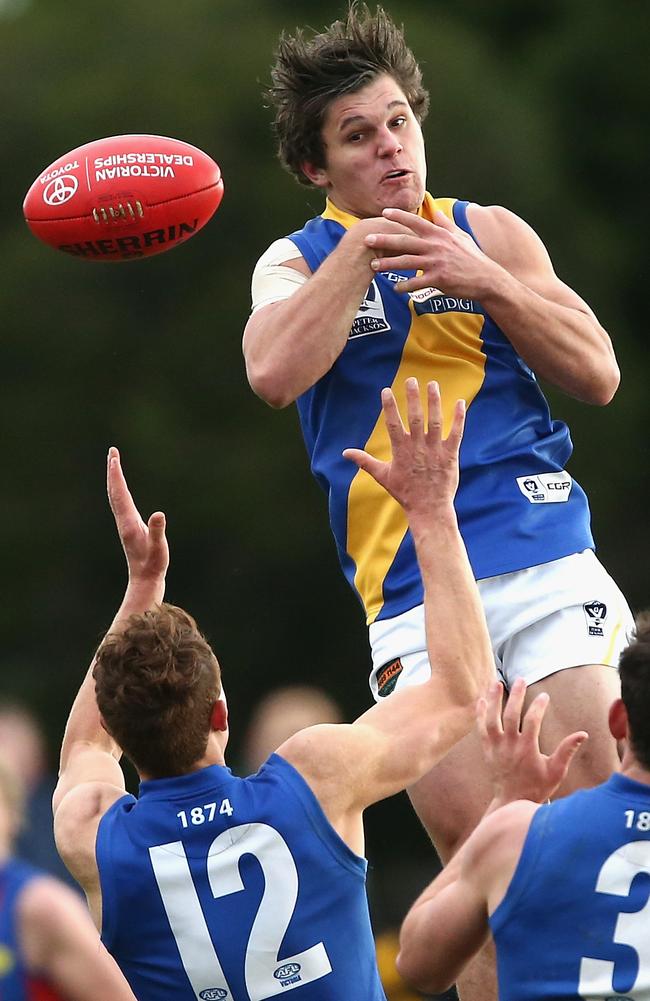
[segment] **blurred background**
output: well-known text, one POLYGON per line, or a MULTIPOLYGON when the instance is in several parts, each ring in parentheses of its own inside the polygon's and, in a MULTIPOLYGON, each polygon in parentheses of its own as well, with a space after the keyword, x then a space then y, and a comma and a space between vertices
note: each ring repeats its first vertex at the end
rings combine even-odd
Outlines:
MULTIPOLYGON (((103 489, 107 446, 119 444, 129 482, 144 515, 159 507, 167 512, 172 555, 167 598, 192 610, 207 633, 222 663, 232 716, 232 764, 245 760, 242 740, 258 699, 280 685, 307 681, 328 690, 349 720, 368 706, 366 633, 360 609, 340 574, 328 528, 325 499, 310 477, 294 408, 274 413, 252 395, 245 378, 239 339, 249 311, 249 274, 263 249, 322 210, 321 195, 298 186, 278 165, 262 94, 279 31, 304 24, 320 29, 344 11, 343 2, 311 0, 114 0, 109 5, 77 0, 0 0, 0 71, 3 117, 0 254, 2 485, 0 500, 2 572, 0 696, 25 703, 43 723, 52 767, 68 709, 90 658, 121 597, 126 572, 103 489), (139 132, 176 136, 206 150, 222 167, 227 192, 216 216, 188 245, 150 260, 96 266, 55 252, 31 237, 22 219, 21 202, 35 175, 66 151, 101 136, 139 132)), ((548 245, 559 274, 589 301, 614 340, 623 376, 618 396, 606 409, 595 409, 549 392, 555 417, 569 421, 576 447, 570 470, 589 493, 600 556, 636 609, 650 604, 647 513, 649 416, 646 311, 648 204, 646 191, 650 7, 645 0, 423 0, 394 0, 385 6, 405 28, 431 91, 431 110, 425 126, 431 192, 508 206, 532 223, 548 245)), ((373 871, 406 871, 374 895, 379 914, 402 909, 395 887, 412 897, 408 860, 421 859, 426 877, 431 853, 404 797, 370 810, 368 851, 373 871)))

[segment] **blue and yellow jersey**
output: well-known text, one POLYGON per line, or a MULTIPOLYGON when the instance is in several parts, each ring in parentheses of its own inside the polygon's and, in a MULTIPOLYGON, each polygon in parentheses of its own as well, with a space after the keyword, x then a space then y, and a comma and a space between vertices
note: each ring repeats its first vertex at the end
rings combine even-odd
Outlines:
MULTIPOLYGON (((436 378, 441 387, 445 434, 449 427, 455 401, 463 397, 467 404, 466 429, 460 456, 461 473, 455 508, 476 579, 480 579, 544 563, 593 547, 588 504, 584 492, 564 470, 573 447, 566 424, 553 420, 534 375, 478 301, 450 296, 434 288, 399 295, 396 287, 415 272, 377 273, 354 320, 346 346, 328 373, 296 401, 313 473, 328 495, 330 519, 343 569, 365 608, 368 623, 395 616, 421 603, 423 592, 413 544, 402 508, 368 475, 340 456, 345 447, 359 447, 384 460, 390 456, 390 444, 381 413, 380 389, 390 385, 404 414, 406 378, 417 377, 424 395, 426 382, 436 378)), ((357 219, 328 202, 325 212, 289 236, 314 272, 357 219)), ((439 209, 473 237, 466 215, 467 201, 427 196, 419 213, 430 220, 439 209)), ((336 289, 332 290, 332 308, 336 309, 336 289)))

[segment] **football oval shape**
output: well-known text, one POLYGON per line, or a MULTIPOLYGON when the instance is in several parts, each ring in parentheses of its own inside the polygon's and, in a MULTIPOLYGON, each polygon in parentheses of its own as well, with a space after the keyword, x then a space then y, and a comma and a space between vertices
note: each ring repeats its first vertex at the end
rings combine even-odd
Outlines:
POLYGON ((169 250, 190 238, 207 223, 220 204, 223 194, 223 183, 219 166, 201 150, 178 139, 149 135, 124 135, 95 140, 64 154, 43 170, 30 187, 23 204, 24 217, 32 233, 51 247, 87 261, 113 262, 149 257, 169 250))

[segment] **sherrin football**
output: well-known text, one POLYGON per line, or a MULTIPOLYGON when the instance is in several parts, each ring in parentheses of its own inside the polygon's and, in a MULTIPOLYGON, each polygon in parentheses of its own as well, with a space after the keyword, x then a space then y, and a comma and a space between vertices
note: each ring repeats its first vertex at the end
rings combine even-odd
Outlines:
POLYGON ((172 138, 148 135, 127 135, 100 139, 86 144, 58 158, 37 177, 26 195, 23 206, 25 219, 33 234, 51 247, 87 261, 114 262, 152 256, 169 250, 190 238, 207 223, 220 204, 223 194, 223 183, 219 166, 205 153, 188 143, 172 138))

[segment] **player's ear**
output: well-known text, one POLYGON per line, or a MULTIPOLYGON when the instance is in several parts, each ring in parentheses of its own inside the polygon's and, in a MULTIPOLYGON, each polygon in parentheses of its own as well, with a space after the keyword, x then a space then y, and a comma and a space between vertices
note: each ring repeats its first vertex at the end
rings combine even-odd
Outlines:
POLYGON ((303 161, 301 165, 302 171, 310 182, 316 186, 322 188, 327 187, 329 183, 329 179, 325 167, 319 167, 308 161, 303 161))
POLYGON ((612 704, 609 711, 609 728, 612 735, 618 742, 628 737, 628 716, 626 707, 622 699, 618 698, 612 704))
POLYGON ((228 713, 226 704, 223 699, 218 699, 215 703, 212 710, 210 722, 213 730, 222 732, 228 730, 228 713))

